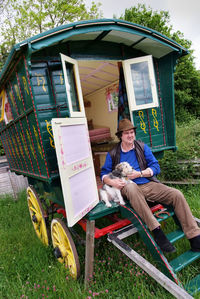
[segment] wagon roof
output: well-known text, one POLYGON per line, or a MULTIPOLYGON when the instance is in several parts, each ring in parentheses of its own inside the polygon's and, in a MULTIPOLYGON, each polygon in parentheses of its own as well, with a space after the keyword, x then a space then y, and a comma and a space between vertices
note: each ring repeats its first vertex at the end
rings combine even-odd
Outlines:
POLYGON ((158 32, 152 29, 122 20, 112 19, 101 19, 97 20, 89 20, 66 24, 47 31, 27 39, 15 45, 12 49, 4 67, 0 75, 0 82, 1 82, 6 73, 26 46, 30 54, 41 49, 67 41, 88 40, 108 41, 122 44, 144 52, 148 55, 152 55, 157 58, 164 56, 171 52, 175 52, 179 56, 188 54, 188 50, 183 47, 179 44, 158 32))

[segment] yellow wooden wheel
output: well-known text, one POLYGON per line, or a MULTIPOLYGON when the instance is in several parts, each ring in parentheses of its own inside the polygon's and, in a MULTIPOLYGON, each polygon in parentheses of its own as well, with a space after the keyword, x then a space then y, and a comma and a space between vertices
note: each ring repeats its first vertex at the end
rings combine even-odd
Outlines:
POLYGON ((65 264, 65 265, 69 270, 71 276, 75 279, 77 279, 80 275, 80 265, 78 256, 75 245, 72 238, 70 233, 65 224, 62 220, 58 219, 53 219, 51 223, 51 232, 52 242, 54 249, 54 253, 59 262, 65 264))
POLYGON ((27 196, 28 206, 32 222, 36 233, 39 238, 44 244, 48 246, 49 244, 49 230, 46 224, 45 217, 45 213, 41 203, 38 197, 36 192, 32 187, 28 187, 27 190, 27 196))

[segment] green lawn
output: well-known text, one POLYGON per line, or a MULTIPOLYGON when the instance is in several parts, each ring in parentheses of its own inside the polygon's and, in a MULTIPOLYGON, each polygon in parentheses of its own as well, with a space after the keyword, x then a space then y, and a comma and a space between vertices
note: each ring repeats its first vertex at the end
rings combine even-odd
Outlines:
MULTIPOLYGON (((26 197, 25 193, 21 193, 17 202, 8 197, 0 199, 0 240, 1 244, 0 249, 0 298, 6 299, 25 298, 86 298, 132 298, 172 298, 173 296, 169 293, 111 244, 107 241, 105 237, 96 243, 95 250, 94 277, 87 290, 84 286, 84 246, 77 244, 77 249, 81 265, 81 277, 76 282, 70 277, 66 268, 55 260, 51 246, 45 247, 36 236, 30 218, 27 206, 26 197)), ((194 215, 200 219, 200 190, 199 186, 193 187, 192 186, 183 189, 194 215)), ((146 258, 152 262, 151 256, 145 247, 137 236, 130 237, 129 243, 132 247, 146 258)), ((185 282, 194 273, 200 273, 200 262, 197 261, 181 275, 181 280, 185 282)), ((175 245, 180 252, 184 247, 189 249, 189 242, 186 240, 175 245)), ((199 295, 194 298, 200 298, 199 295)))

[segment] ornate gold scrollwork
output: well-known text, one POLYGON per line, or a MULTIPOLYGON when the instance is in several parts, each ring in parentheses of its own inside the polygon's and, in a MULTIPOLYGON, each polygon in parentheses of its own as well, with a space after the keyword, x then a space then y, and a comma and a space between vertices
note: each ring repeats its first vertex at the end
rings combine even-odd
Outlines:
POLYGON ((42 83, 42 88, 44 92, 47 92, 47 90, 45 86, 45 78, 42 74, 36 73, 35 74, 37 78, 37 83, 39 87, 42 83))
POLYGON ((29 96, 29 91, 27 82, 25 76, 22 76, 23 84, 24 85, 24 89, 29 96))
POLYGON ((17 96, 18 100, 21 101, 21 98, 18 85, 16 83, 14 86, 17 96))
POLYGON ((157 120, 157 110, 156 109, 152 109, 152 113, 154 126, 157 130, 158 131, 159 131, 159 127, 158 129, 159 124, 157 120))
POLYGON ((38 133, 35 127, 36 126, 33 126, 34 134, 36 138, 38 150, 40 154, 42 160, 44 158, 43 155, 42 150, 39 139, 38 133))
POLYGON ((28 139, 29 142, 29 146, 31 150, 32 154, 34 158, 35 159, 36 159, 34 150, 32 144, 31 137, 28 130, 26 128, 26 135, 28 139))
POLYGON ((60 71, 59 76, 60 74, 60 84, 63 85, 64 79, 63 80, 63 75, 60 71))
POLYGON ((142 130, 143 130, 145 134, 147 134, 146 129, 146 125, 144 121, 144 115, 143 111, 139 111, 138 114, 140 118, 140 126, 142 130))
POLYGON ((53 139, 52 127, 51 123, 46 120, 45 120, 47 128, 47 130, 50 136, 49 138, 50 144, 51 147, 55 149, 54 138, 53 139))
POLYGON ((22 134, 22 132, 20 132, 20 136, 23 144, 24 150, 25 153, 28 158, 28 151, 27 147, 25 143, 25 140, 22 134))
POLYGON ((15 106, 14 99, 12 92, 13 91, 9 91, 9 95, 13 106, 15 106))

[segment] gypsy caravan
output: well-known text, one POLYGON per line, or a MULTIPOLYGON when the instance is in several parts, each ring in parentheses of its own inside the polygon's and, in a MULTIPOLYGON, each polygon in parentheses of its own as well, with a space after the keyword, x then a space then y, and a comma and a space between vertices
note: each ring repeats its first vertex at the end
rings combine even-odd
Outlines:
MULTIPOLYGON (((12 172, 27 176, 30 185, 27 192, 29 210, 35 231, 44 244, 48 245, 50 241, 49 228, 56 256, 60 262, 67 264, 73 277, 79 277, 80 267, 77 252, 69 228, 78 223, 87 231, 85 270, 85 281, 91 274, 94 249, 94 239, 131 224, 131 220, 124 218, 101 230, 94 230, 95 219, 121 212, 120 207, 115 204, 109 209, 98 200, 99 171, 106 153, 117 142, 115 135, 119 119, 127 117, 137 126, 137 138, 148 144, 157 157, 161 157, 166 149, 176 150, 175 130, 174 87, 173 73, 178 58, 188 53, 186 49, 174 41, 151 29, 121 20, 109 19, 76 22, 58 27, 30 38, 14 46, 0 75, 0 136, 12 172), (55 216, 61 214, 67 219, 65 223, 55 216), (62 232, 62 238, 58 240, 57 236, 62 232), (66 250, 62 250, 65 244, 66 250)), ((179 284, 171 266, 165 272, 179 287, 179 284)))

